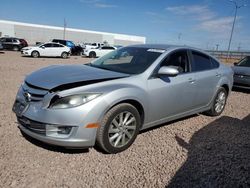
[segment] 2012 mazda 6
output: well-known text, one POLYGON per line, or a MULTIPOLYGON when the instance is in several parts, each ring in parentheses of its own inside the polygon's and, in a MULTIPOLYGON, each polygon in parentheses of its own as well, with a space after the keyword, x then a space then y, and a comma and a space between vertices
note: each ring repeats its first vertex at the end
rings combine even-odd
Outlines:
POLYGON ((148 45, 134 45, 118 49, 88 64, 82 65, 55 65, 44 68, 32 73, 26 77, 17 94, 13 109, 17 117, 19 128, 23 133, 43 142, 68 148, 88 148, 96 145, 107 153, 118 153, 128 148, 134 141, 140 130, 145 129, 183 117, 202 112, 214 116, 220 115, 223 111, 233 83, 233 72, 231 68, 218 62, 215 58, 195 48, 167 45, 148 45))

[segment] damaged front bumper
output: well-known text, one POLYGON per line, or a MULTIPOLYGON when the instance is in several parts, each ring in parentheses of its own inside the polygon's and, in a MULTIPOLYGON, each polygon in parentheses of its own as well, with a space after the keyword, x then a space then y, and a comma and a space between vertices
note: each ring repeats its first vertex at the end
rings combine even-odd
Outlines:
POLYGON ((61 146, 69 148, 85 148, 94 146, 95 144, 97 127, 88 128, 87 125, 95 123, 100 122, 102 116, 104 111, 102 107, 107 106, 103 102, 103 100, 95 100, 78 107, 66 109, 56 109, 44 108, 43 100, 39 101, 36 100, 32 101, 27 101, 25 92, 22 87, 18 91, 15 103, 13 106, 13 110, 17 117, 18 126, 21 131, 26 134, 35 139, 39 140, 48 144, 61 146))

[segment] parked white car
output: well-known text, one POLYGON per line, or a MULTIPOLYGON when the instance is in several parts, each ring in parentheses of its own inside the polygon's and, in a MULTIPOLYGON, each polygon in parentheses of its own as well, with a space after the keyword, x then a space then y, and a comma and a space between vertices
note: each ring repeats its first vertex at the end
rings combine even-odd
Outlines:
POLYGON ((105 43, 88 43, 90 44, 86 43, 84 47, 86 49, 93 49, 98 48, 106 45, 103 44, 105 43))
POLYGON ((22 48, 21 53, 22 55, 27 56, 31 56, 36 58, 41 56, 54 57, 58 57, 67 58, 70 54, 70 48, 61 44, 51 42, 40 45, 32 47, 28 47, 22 48))
POLYGON ((92 49, 85 49, 84 51, 84 55, 88 57, 93 58, 100 57, 105 55, 108 54, 108 53, 113 51, 117 49, 116 48, 111 46, 103 46, 98 48, 92 49))

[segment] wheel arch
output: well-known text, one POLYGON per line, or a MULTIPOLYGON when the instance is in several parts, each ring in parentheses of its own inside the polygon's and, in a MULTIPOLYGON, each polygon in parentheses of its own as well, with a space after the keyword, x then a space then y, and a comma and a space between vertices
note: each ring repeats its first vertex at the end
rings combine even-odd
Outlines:
POLYGON ((224 84, 220 86, 223 87, 226 91, 228 95, 230 90, 228 85, 227 84, 224 84))
POLYGON ((38 54, 38 58, 40 56, 40 52, 39 51, 35 49, 35 51, 34 49, 31 53, 31 57, 33 52, 37 52, 38 54))
POLYGON ((141 123, 140 128, 141 128, 144 122, 145 118, 145 113, 143 105, 137 100, 133 99, 126 99, 122 100, 114 104, 108 109, 106 113, 115 106, 120 104, 122 103, 126 103, 130 104, 136 108, 139 113, 141 121, 141 123))

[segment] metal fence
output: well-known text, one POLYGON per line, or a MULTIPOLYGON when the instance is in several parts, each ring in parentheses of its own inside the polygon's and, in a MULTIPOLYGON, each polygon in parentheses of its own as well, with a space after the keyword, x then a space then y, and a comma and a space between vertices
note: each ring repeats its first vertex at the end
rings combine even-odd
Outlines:
MULTIPOLYGON (((250 56, 250 51, 230 51, 229 54, 229 58, 236 59, 241 59, 245 57, 246 56, 250 56)), ((221 59, 226 58, 227 58, 228 52, 226 51, 218 51, 208 50, 205 52, 209 53, 217 58, 221 59)))

